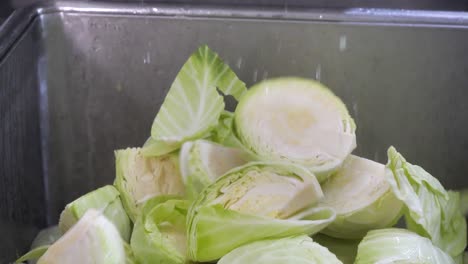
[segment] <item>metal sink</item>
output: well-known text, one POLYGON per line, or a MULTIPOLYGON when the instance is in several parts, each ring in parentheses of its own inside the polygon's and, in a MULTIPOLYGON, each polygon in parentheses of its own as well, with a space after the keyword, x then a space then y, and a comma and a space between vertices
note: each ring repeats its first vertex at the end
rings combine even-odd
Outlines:
POLYGON ((114 175, 114 149, 141 145, 149 134, 152 121, 175 75, 189 54, 201 44, 207 44, 221 55, 249 85, 269 77, 291 75, 320 79, 345 101, 357 124, 357 154, 385 163, 387 147, 394 145, 411 161, 424 167, 450 189, 468 188, 468 14, 461 12, 349 8, 345 9, 322 9, 290 7, 237 7, 172 4, 148 4, 56 2, 16 11, 0 29, 0 158, 0 263, 11 261, 27 250, 38 229, 55 223, 64 205, 87 191, 112 182, 114 175))

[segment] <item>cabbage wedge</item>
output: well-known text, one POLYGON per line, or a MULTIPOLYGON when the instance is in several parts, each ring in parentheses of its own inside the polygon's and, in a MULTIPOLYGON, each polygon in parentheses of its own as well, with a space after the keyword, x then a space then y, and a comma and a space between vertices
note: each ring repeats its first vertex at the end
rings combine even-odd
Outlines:
POLYGON ((387 229, 373 230, 367 234, 359 245, 355 264, 364 264, 379 263, 383 264, 398 263, 431 264, 455 264, 455 261, 447 254, 436 246, 428 239, 405 229, 391 228, 387 229))
POLYGON ((247 90, 245 85, 236 75, 229 66, 222 61, 217 54, 204 45, 190 56, 177 75, 152 125, 151 132, 151 140, 149 140, 143 150, 144 155, 149 156, 157 156, 169 153, 181 146, 184 142, 197 139, 203 138, 209 135, 210 131, 217 126, 219 118, 225 107, 223 96, 219 94, 217 88, 225 95, 231 95, 238 100, 247 90))
POLYGON ((310 237, 303 235, 302 236, 288 237, 279 239, 263 240, 250 243, 235 249, 224 256, 218 261, 218 264, 282 264, 286 263, 305 264, 342 264, 342 262, 337 259, 337 257, 326 248, 312 241, 310 237))
POLYGON ((49 247, 45 253, 38 260, 37 264, 61 264, 65 263, 72 264, 91 264, 95 263, 106 264, 122 264, 126 263, 126 255, 123 241, 119 232, 113 223, 108 220, 102 213, 94 209, 89 209, 79 220, 76 224, 71 227, 62 237, 49 247))
POLYGON ((332 237, 348 239, 359 239, 365 236, 369 230, 383 228, 393 226, 401 216, 403 204, 393 193, 391 188, 386 179, 386 170, 385 165, 363 158, 352 155, 350 155, 341 168, 325 182, 321 185, 325 196, 322 202, 323 206, 328 206, 334 209, 337 214, 336 220, 321 232, 332 237))
POLYGON ((254 241, 269 238, 278 238, 303 234, 311 235, 318 232, 335 219, 335 213, 332 209, 325 207, 314 207, 323 196, 320 186, 314 175, 301 167, 282 164, 251 163, 230 171, 204 190, 193 203, 188 214, 188 251, 190 259, 197 262, 212 261, 218 259, 235 248, 254 241))
POLYGON ((170 196, 163 196, 148 200, 143 207, 142 211, 135 224, 131 240, 131 247, 137 263, 142 264, 162 263, 167 264, 180 264, 187 263, 186 218, 189 202, 184 200, 179 200, 178 197, 170 196))
POLYGON ((241 99, 235 111, 235 127, 238 138, 245 146, 258 155, 261 160, 290 162, 304 166, 311 170, 321 182, 337 169, 356 146, 355 124, 343 102, 327 88, 318 82, 300 78, 282 78, 267 80, 253 86, 241 99))
POLYGON ((142 155, 140 148, 127 148, 127 149, 115 151, 116 165, 116 178, 114 184, 121 194, 122 200, 124 207, 132 221, 135 222, 142 205, 149 199, 157 196, 168 195, 174 195, 183 196, 185 193, 185 188, 180 173, 177 154, 172 154, 156 157, 146 157, 142 155))
POLYGON ((403 156, 391 146, 388 151, 387 178, 397 198, 401 200, 405 205, 405 218, 408 229, 428 238, 437 246, 446 252, 452 257, 456 257, 463 253, 467 245, 467 226, 465 218, 461 211, 459 193, 445 190, 438 180, 423 169, 406 161, 403 156))
POLYGON ((103 213, 118 229, 124 241, 129 241, 131 230, 131 222, 122 204, 119 191, 113 186, 107 185, 84 195, 67 205, 60 215, 59 226, 60 230, 64 233, 68 231, 89 209, 95 209, 103 213))
POLYGON ((193 199, 207 186, 214 182, 219 177, 224 174, 229 170, 247 163, 247 159, 246 154, 242 152, 242 150, 235 148, 227 147, 205 140, 185 142, 180 151, 180 165, 182 177, 186 186, 187 194, 189 198, 193 199))

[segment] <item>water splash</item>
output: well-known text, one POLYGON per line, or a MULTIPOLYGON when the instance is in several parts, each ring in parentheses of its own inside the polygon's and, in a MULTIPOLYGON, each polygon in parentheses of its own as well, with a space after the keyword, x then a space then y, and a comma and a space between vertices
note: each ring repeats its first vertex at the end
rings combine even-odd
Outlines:
POLYGON ((143 59, 143 63, 146 64, 150 64, 151 62, 151 56, 149 52, 146 52, 146 54, 144 58, 143 59))
POLYGON ((357 102, 353 102, 352 107, 355 118, 359 117, 358 116, 358 106, 357 102))
POLYGON ((339 51, 342 52, 346 50, 347 46, 347 39, 346 35, 342 35, 341 37, 340 35, 339 42, 339 51))
POLYGON ((321 64, 318 64, 316 68, 315 74, 315 78, 317 81, 321 81, 321 64))
POLYGON ((242 65, 243 61, 243 58, 242 57, 238 58, 238 59, 236 63, 237 68, 240 69, 242 65))

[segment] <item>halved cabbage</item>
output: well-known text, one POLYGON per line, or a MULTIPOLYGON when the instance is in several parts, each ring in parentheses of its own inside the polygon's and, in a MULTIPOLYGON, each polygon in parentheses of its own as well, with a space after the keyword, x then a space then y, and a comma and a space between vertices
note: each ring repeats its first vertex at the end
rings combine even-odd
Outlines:
POLYGON ((405 205, 405 218, 408 229, 431 239, 433 243, 453 257, 459 256, 465 249, 467 245, 467 224, 460 207, 460 197, 459 193, 445 190, 439 181, 419 166, 413 165, 405 160, 406 159, 391 146, 388 151, 387 178, 397 198, 401 200, 405 205))
POLYGON ((269 238, 278 238, 303 234, 315 234, 335 219, 335 214, 332 209, 324 207, 317 208, 313 207, 323 196, 320 186, 314 175, 299 166, 279 164, 251 163, 242 167, 232 170, 203 190, 190 208, 188 216, 188 249, 190 258, 195 261, 210 261, 218 259, 236 247, 258 240, 269 238))
POLYGON ((38 264, 61 264, 65 263, 72 264, 90 264, 94 263, 107 264, 125 264, 126 258, 124 244, 118 231, 112 222, 111 222, 101 213, 94 209, 89 209, 76 224, 71 227, 63 236, 47 249, 47 251, 38 259, 38 264))
POLYGON ((131 246, 137 263, 142 264, 162 263, 167 264, 182 264, 187 263, 186 252, 187 254, 186 227, 186 218, 189 202, 184 200, 179 200, 173 196, 162 196, 148 200, 143 207, 142 211, 135 224, 131 240, 131 246))
POLYGON ((217 87, 224 95, 231 95, 238 100, 247 90, 245 85, 236 75, 229 66, 224 63, 215 52, 211 50, 206 46, 201 46, 197 51, 192 54, 183 66, 177 75, 153 123, 151 130, 151 139, 143 149, 143 153, 147 156, 157 156, 166 154, 180 147, 183 143, 187 141, 206 137, 217 124, 219 118, 224 109, 225 104, 223 98, 218 92, 217 87))
POLYGON ((67 205, 60 215, 59 228, 64 233, 68 231, 89 209, 95 209, 103 213, 118 229, 124 241, 129 241, 131 230, 131 223, 129 218, 122 205, 119 191, 114 186, 108 185, 85 194, 67 205))
POLYGON ((143 156, 140 148, 126 148, 128 149, 115 151, 116 163, 116 178, 114 184, 121 193, 123 205, 132 221, 135 221, 139 212, 141 206, 144 202, 153 197, 163 195, 176 195, 183 196, 185 192, 185 188, 181 178, 180 173, 177 154, 172 154, 156 157, 147 157, 143 156))
POLYGON ((290 162, 303 165, 315 173, 320 183, 332 172, 337 169, 356 146, 355 125, 342 101, 327 88, 318 82, 311 80, 291 77, 266 80, 254 86, 242 97, 235 111, 235 123, 237 135, 243 144, 257 154, 261 160, 290 162))
POLYGON ((337 259, 337 257, 326 248, 312 241, 310 237, 304 235, 300 236, 277 239, 273 239, 258 241, 245 245, 235 249, 224 256, 218 261, 218 264, 282 264, 286 263, 303 264, 342 264, 342 262, 337 259))
POLYGON ((428 239, 405 229, 391 228, 387 229, 373 230, 367 234, 359 245, 355 264, 366 264, 377 263, 381 264, 400 263, 443 264, 455 264, 454 260, 447 254, 436 246, 428 239))
POLYGON ((390 186, 386 181, 385 172, 386 169, 384 165, 370 160, 352 155, 350 155, 341 168, 324 183, 323 182, 322 187, 325 197, 322 202, 323 205, 333 208, 337 214, 336 220, 321 232, 333 237, 348 239, 359 239, 365 236, 370 229, 378 229, 392 226, 397 222, 401 215, 403 204, 400 200, 395 197, 390 186))
POLYGON ((246 155, 240 149, 227 147, 205 140, 185 142, 180 151, 180 165, 182 177, 186 186, 187 193, 189 198, 195 198, 203 189, 229 170, 247 163, 246 155))
POLYGON ((332 237, 322 234, 317 234, 313 236, 313 241, 327 248, 331 252, 336 255, 337 258, 345 264, 353 264, 356 258, 357 250, 360 240, 342 239, 332 237))

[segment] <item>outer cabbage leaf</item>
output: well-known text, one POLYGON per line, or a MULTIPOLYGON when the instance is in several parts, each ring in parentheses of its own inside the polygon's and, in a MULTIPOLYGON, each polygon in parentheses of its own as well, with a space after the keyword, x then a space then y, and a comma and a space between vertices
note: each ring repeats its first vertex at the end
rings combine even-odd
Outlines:
POLYGON ((439 181, 419 166, 413 165, 405 160, 392 146, 388 151, 387 178, 395 194, 405 205, 405 218, 408 229, 431 239, 434 244, 439 247, 453 257, 460 255, 465 249, 467 244, 467 240, 466 236, 467 232, 466 221, 460 210, 460 198, 458 193, 445 190, 439 181))
POLYGON ((177 197, 167 196, 153 198, 148 201, 142 209, 142 213, 136 222, 131 240, 131 245, 136 261, 141 264, 149 263, 182 264, 187 262, 186 255, 186 216, 189 205, 189 202, 184 200, 173 200, 177 197))
POLYGON ((313 240, 317 243, 327 248, 331 252, 336 255, 337 258, 345 264, 353 264, 356 258, 357 250, 360 240, 340 239, 332 237, 322 234, 318 234, 313 236, 313 240))
POLYGON ((288 162, 305 166, 313 172, 321 182, 337 169, 356 146, 355 125, 343 102, 327 88, 316 81, 299 78, 289 77, 267 80, 255 85, 242 97, 235 111, 235 127, 237 136, 243 144, 263 160, 288 162))
POLYGON ((384 165, 370 160, 352 155, 350 155, 342 167, 321 186, 325 196, 322 204, 333 208, 337 213, 337 217, 335 221, 325 229, 322 232, 330 236, 347 239, 359 239, 365 236, 369 230, 383 228, 393 226, 401 216, 403 204, 393 193, 391 188, 386 179, 386 169, 384 165))
POLYGON ((113 186, 107 185, 84 195, 67 205, 60 215, 59 227, 63 233, 67 232, 89 209, 96 209, 103 213, 117 228, 125 241, 129 241, 131 230, 131 223, 129 218, 123 207, 118 190, 113 186))
POLYGON ((455 264, 454 260, 447 254, 436 246, 428 239, 405 229, 390 228, 388 229, 372 230, 367 234, 359 245, 355 264, 368 264, 373 263, 384 264, 396 263, 447 264, 455 264))
MULTIPOLYGON (((177 146, 181 146, 183 142, 204 137, 216 126, 221 113, 224 109, 224 101, 222 96, 218 93, 217 88, 224 94, 231 95, 238 100, 243 95, 246 90, 245 84, 239 80, 235 73, 220 59, 218 55, 206 46, 201 46, 196 52, 192 54, 183 66, 176 77, 152 125, 151 136, 154 141, 153 144, 161 145, 158 141, 166 145, 177 146)), ((159 148, 152 148, 158 155, 165 154, 159 148)), ((145 149, 145 155, 151 155, 151 150, 145 149)))
POLYGON ((156 157, 164 155, 175 151, 180 148, 180 143, 167 143, 163 141, 154 140, 154 139, 150 137, 147 140, 144 144, 141 150, 141 154, 144 156, 149 157, 156 157))
POLYGON ((62 232, 58 226, 51 226, 40 231, 33 241, 31 245, 31 250, 19 258, 15 263, 20 263, 28 261, 29 264, 35 264, 37 259, 38 259, 46 252, 50 245, 56 241, 62 236, 62 232))
POLYGON ((220 178, 216 182, 204 189, 190 208, 188 216, 188 235, 189 257, 195 261, 210 261, 218 259, 233 249, 245 244, 258 240, 306 234, 310 235, 318 232, 335 219, 335 214, 332 209, 325 207, 313 207, 323 196, 322 192, 316 178, 305 169, 297 166, 278 164, 252 163, 232 170, 220 178))
POLYGON ((257 241, 240 247, 235 249, 224 256, 218 261, 218 264, 282 264, 286 263, 305 264, 342 264, 342 262, 337 259, 337 257, 326 248, 312 241, 310 237, 303 235, 301 236, 291 237, 276 239, 257 241))
POLYGON ((42 245, 44 246, 39 246, 34 248, 16 260, 15 263, 23 263, 27 261, 29 262, 27 263, 36 263, 35 259, 36 260, 38 259, 42 256, 42 254, 43 256, 50 246, 51 245, 42 245))
POLYGON ((31 249, 33 249, 42 246, 50 245, 52 244, 60 238, 63 234, 63 233, 58 226, 51 226, 40 231, 33 241, 31 245, 31 249))

